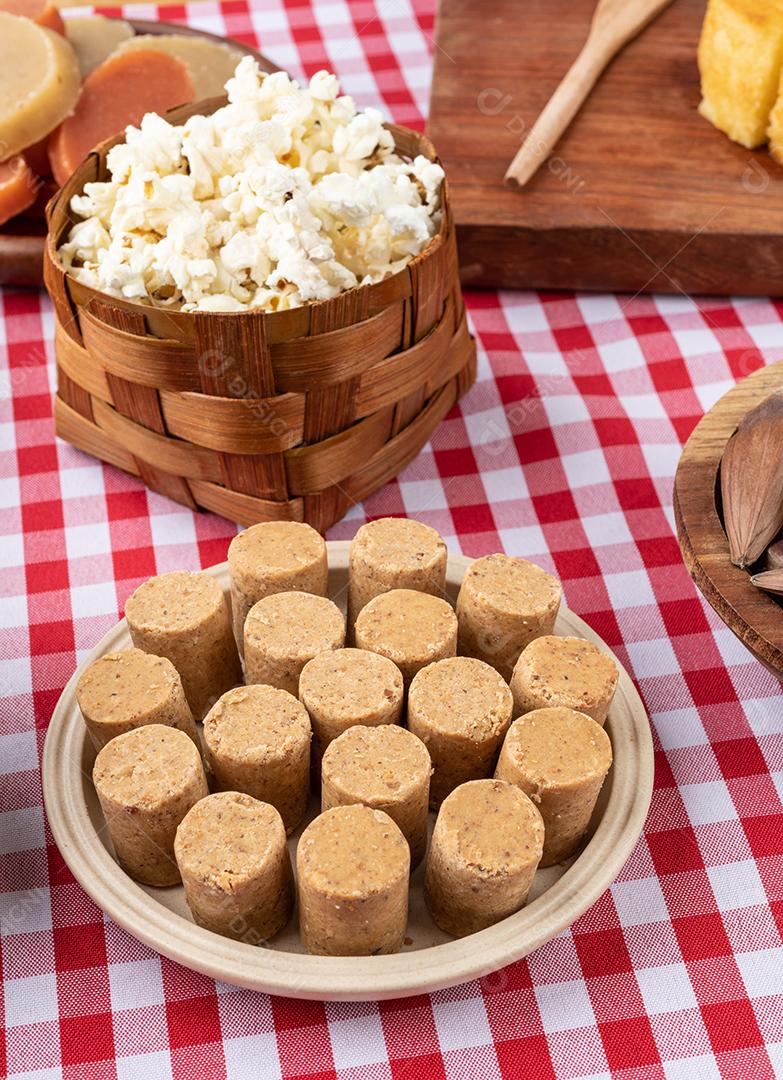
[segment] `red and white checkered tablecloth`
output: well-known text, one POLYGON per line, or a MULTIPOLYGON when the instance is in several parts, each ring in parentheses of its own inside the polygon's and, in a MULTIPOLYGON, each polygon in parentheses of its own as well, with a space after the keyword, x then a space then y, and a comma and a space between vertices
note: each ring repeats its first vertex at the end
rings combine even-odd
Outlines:
MULTIPOLYGON (((783 698, 779 684, 757 664, 702 602, 681 563, 671 521, 672 478, 682 444, 703 412, 740 377, 783 354, 783 308, 771 302, 483 292, 466 296, 480 351, 479 382, 399 480, 351 511, 330 535, 349 538, 365 517, 404 512, 436 526, 452 547, 474 556, 501 549, 540 562, 562 578, 568 601, 617 651, 636 679, 653 721, 656 752, 655 794, 644 835, 614 886, 572 928, 526 959, 484 980, 432 995, 377 1004, 328 1004, 274 999, 216 983, 165 960, 108 921, 73 880, 52 842, 43 813, 39 765, 44 733, 58 696, 80 657, 112 626, 134 586, 152 573, 222 561, 235 527, 215 517, 198 516, 144 489, 138 482, 54 440, 51 413, 53 370, 51 309, 42 295, 7 289, 0 297, 0 626, 0 914, 3 1018, 0 1075, 33 1078, 148 1080, 309 1078, 351 1080, 536 1080, 598 1077, 759 1080, 783 1075, 783 698)), ((263 0, 250 10, 244 0, 159 8, 159 16, 256 42, 281 66, 302 75, 330 66, 362 105, 379 105, 401 123, 420 127, 427 102, 434 0, 263 0)), ((155 18, 155 7, 126 8, 137 17, 155 18)))

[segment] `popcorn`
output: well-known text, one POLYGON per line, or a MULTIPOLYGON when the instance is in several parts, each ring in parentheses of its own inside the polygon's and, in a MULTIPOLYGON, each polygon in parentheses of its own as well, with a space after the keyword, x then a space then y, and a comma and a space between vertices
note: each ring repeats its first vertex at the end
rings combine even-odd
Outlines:
POLYGON ((369 109, 362 113, 358 113, 345 125, 335 130, 333 140, 334 152, 341 158, 349 162, 356 162, 371 156, 376 149, 381 146, 387 151, 391 149, 389 143, 391 136, 383 129, 381 113, 374 109, 369 109), (383 135, 388 135, 389 141, 384 142, 383 135))
POLYGON ((400 158, 377 110, 358 112, 352 98, 340 94, 336 76, 319 70, 304 90, 284 73, 263 74, 252 57, 244 57, 227 83, 228 104, 210 116, 193 116, 180 128, 151 113, 137 127, 127 127, 125 142, 113 147, 107 158, 110 180, 86 185, 83 194, 71 199, 71 210, 80 217, 58 252, 62 264, 76 279, 111 295, 189 311, 283 310, 313 301, 326 300, 356 286, 381 281, 422 251, 439 227, 442 168, 420 155, 410 162, 400 158))
POLYGON ((339 83, 336 76, 325 71, 319 71, 311 78, 309 87, 311 96, 317 101, 326 102, 330 102, 335 100, 339 93, 339 83))

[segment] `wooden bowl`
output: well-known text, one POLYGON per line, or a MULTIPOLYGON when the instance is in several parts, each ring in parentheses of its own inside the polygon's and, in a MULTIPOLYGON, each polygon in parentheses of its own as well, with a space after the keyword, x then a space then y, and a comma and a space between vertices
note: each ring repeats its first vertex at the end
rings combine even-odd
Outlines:
MULTIPOLYGON (((0 227, 0 286, 22 286, 43 287, 43 265, 46 231, 46 223, 43 218, 22 214, 0 227)), ((141 20, 128 20, 138 34, 198 36, 229 45, 241 53, 253 56, 264 71, 272 72, 278 70, 277 66, 249 46, 232 39, 173 23, 141 20)))
POLYGON ((779 603, 768 594, 752 585, 749 573, 731 564, 728 541, 723 526, 720 493, 720 464, 725 446, 746 413, 783 386, 783 365, 782 361, 759 370, 732 389, 707 413, 694 430, 683 451, 676 474, 674 489, 674 509, 679 542, 684 561, 695 583, 714 610, 750 651, 777 677, 783 679, 783 612, 779 603))
MULTIPOLYGON (((132 645, 124 619, 92 650, 67 685, 56 708, 46 736, 42 767, 44 799, 53 836, 70 870, 96 903, 129 933, 174 960, 214 978, 251 989, 294 997, 339 1000, 383 999, 427 992, 485 975, 529 953, 573 923, 611 884, 628 858, 643 827, 651 797, 653 774, 652 742, 647 714, 628 674, 620 667, 619 683, 606 726, 613 745, 614 762, 601 793, 583 848, 569 862, 537 872, 526 908, 488 929, 456 941, 436 928, 423 901, 423 864, 413 873, 407 944, 398 955, 340 958, 307 955, 299 942, 295 919, 264 948, 236 942, 195 926, 186 907, 182 887, 156 888, 136 884, 116 864, 91 778, 95 754, 75 699, 75 685, 83 669, 103 654, 132 645)), ((345 609, 349 544, 345 541, 328 542, 330 595, 345 609)), ((579 617, 561 608, 555 632, 583 637, 612 653, 579 617)), ((453 601, 471 560, 451 554, 447 571, 447 592, 453 601)), ((313 798, 308 816, 289 842, 292 854, 300 832, 319 810, 313 798)), ((207 571, 228 589, 227 563, 207 571)))

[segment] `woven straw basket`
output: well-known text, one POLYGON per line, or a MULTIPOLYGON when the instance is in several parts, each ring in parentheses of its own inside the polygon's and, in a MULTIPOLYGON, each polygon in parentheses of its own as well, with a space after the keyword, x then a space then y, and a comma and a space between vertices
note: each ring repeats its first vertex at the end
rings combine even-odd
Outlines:
MULTIPOLYGON (((106 153, 119 139, 103 143, 80 167, 49 205, 45 281, 55 308, 58 381, 55 414, 57 434, 75 446, 142 478, 150 488, 194 508, 205 508, 243 524, 276 519, 306 520, 322 532, 343 515, 349 506, 393 478, 419 451, 439 422, 475 379, 475 345, 467 329, 458 276, 454 229, 444 184, 442 226, 425 251, 398 273, 378 284, 356 288, 331 300, 283 312, 218 314, 172 312, 109 297, 74 281, 60 268, 54 254, 73 221, 68 203, 87 183, 106 176, 106 153)), ((392 125, 397 151, 407 158, 420 153, 435 161, 434 148, 424 136, 392 125)), ((211 114, 226 101, 221 97, 175 110, 167 118, 178 124, 197 112, 211 114)))

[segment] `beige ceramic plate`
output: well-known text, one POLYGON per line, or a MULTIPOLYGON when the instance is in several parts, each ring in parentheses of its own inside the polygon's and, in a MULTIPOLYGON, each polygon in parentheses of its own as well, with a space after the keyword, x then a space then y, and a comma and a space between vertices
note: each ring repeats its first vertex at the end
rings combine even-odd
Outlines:
MULTIPOLYGON (((357 958, 333 958, 305 955, 298 941, 295 920, 270 945, 261 948, 235 942, 195 926, 188 915, 181 887, 158 889, 137 885, 116 864, 90 777, 94 755, 75 701, 75 685, 80 671, 97 657, 131 644, 124 619, 91 652, 64 690, 48 729, 43 758, 43 786, 46 808, 54 837, 70 870, 98 905, 117 923, 139 939, 174 960, 217 979, 256 990, 302 998, 353 1000, 389 998, 430 991, 482 976, 520 958, 565 929, 600 897, 622 868, 642 830, 651 797, 653 770, 652 740, 644 706, 623 669, 607 726, 614 748, 614 761, 591 825, 589 843, 569 864, 538 871, 527 907, 493 927, 457 941, 436 929, 423 906, 421 865, 413 877, 408 935, 411 943, 398 955, 357 958)), ((330 593, 339 602, 344 599, 347 580, 348 542, 329 542, 330 593)), ((607 649, 583 621, 565 609, 558 618, 557 633, 581 636, 607 649)), ((448 567, 448 587, 453 599, 470 561, 451 555, 448 567)), ((227 588, 228 574, 225 562, 208 570, 227 588)))

